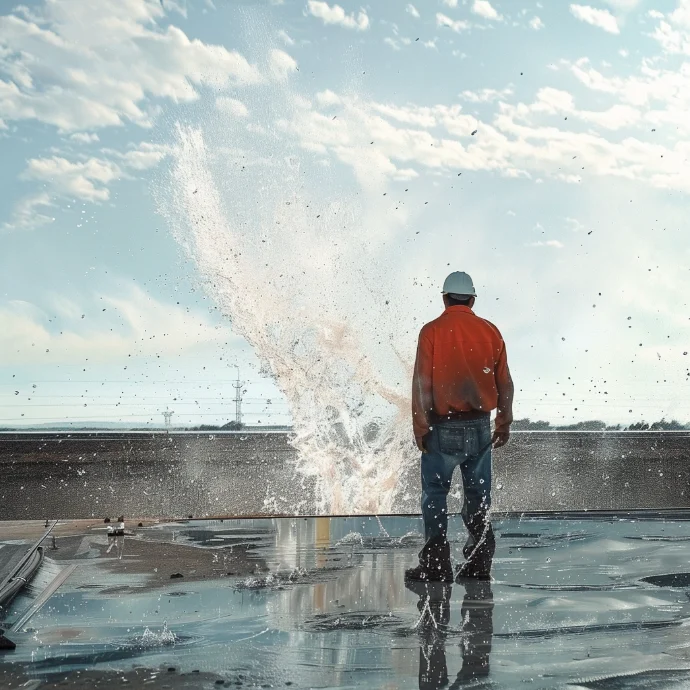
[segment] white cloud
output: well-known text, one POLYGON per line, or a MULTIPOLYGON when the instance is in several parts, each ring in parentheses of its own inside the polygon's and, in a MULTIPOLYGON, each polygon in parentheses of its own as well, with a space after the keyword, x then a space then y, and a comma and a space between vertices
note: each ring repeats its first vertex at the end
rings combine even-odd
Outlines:
POLYGON ((559 249, 564 247, 563 243, 557 240, 547 240, 545 241, 538 241, 526 244, 526 246, 531 247, 546 247, 557 248, 559 249))
POLYGON ((129 149, 123 152, 108 149, 104 149, 102 153, 111 155, 119 160, 128 168, 139 171, 149 169, 158 165, 163 158, 170 153, 168 146, 143 142, 135 146, 130 145, 129 149))
POLYGON ((53 222, 54 218, 45 214, 45 210, 52 206, 50 196, 45 192, 39 192, 39 193, 22 198, 15 205, 10 220, 2 225, 3 230, 24 230, 36 228, 53 222))
POLYGON ((137 356, 174 355, 191 351, 205 344, 238 341, 227 326, 219 327, 212 325, 204 314, 191 312, 181 306, 161 303, 133 283, 117 295, 96 295, 99 306, 103 305, 114 314, 121 327, 113 329, 113 315, 106 321, 107 314, 94 324, 91 319, 82 319, 80 314, 93 313, 87 298, 80 304, 63 296, 55 296, 55 306, 66 322, 59 332, 50 328, 47 314, 32 304, 20 301, 7 302, 0 306, 0 320, 3 324, 0 334, 0 361, 13 364, 60 363, 83 362, 86 357, 91 362, 105 362, 137 356))
POLYGON ((458 4, 458 0, 441 0, 441 3, 451 8, 456 8, 458 4))
MULTIPOLYGON (((375 179, 393 179, 419 173, 421 168, 435 173, 468 170, 492 171, 501 176, 531 178, 537 182, 547 176, 568 183, 579 183, 585 175, 590 179, 599 176, 637 180, 652 187, 690 192, 690 145, 681 140, 672 148, 643 140, 632 135, 608 139, 607 132, 642 126, 646 117, 661 121, 664 111, 643 113, 630 104, 616 104, 602 111, 578 109, 571 94, 565 90, 546 87, 539 90, 535 99, 528 103, 511 103, 499 98, 493 115, 484 120, 463 112, 461 105, 401 106, 337 94, 344 117, 335 118, 316 109, 304 109, 291 120, 280 123, 281 129, 296 137, 302 147, 323 156, 330 154, 351 168, 359 181, 367 187, 367 165, 375 179), (564 115, 570 120, 580 120, 588 125, 588 131, 580 131, 564 121, 564 115)), ((496 94, 479 92, 477 97, 492 103, 496 94)), ((627 84, 621 82, 616 88, 625 89, 627 84)), ((683 118, 683 111, 678 109, 676 117, 683 118)))
POLYGON ((249 112, 245 104, 236 99, 227 97, 220 97, 216 99, 216 108, 221 111, 237 117, 248 117, 249 112))
POLYGON ((603 0, 606 4, 612 7, 617 11, 621 13, 626 13, 631 11, 637 8, 641 4, 642 0, 603 0))
POLYGON ((542 29, 546 26, 545 25, 541 19, 540 17, 536 16, 530 20, 529 25, 533 30, 537 30, 537 31, 542 29))
POLYGON ((385 39, 384 37, 384 43, 389 46, 396 51, 401 49, 399 43, 394 39, 390 37, 386 37, 385 39))
POLYGON ((43 209, 53 206, 56 199, 79 199, 86 202, 97 203, 108 201, 110 197, 109 185, 115 181, 132 177, 128 171, 141 171, 155 167, 169 152, 169 148, 163 145, 144 142, 137 145, 131 145, 124 151, 109 149, 101 149, 102 158, 91 157, 70 161, 61 156, 30 159, 20 178, 26 181, 38 182, 43 190, 20 199, 14 206, 11 218, 2 227, 6 230, 15 230, 35 228, 53 221, 53 217, 45 215, 43 209))
POLYGON ((161 0, 161 3, 165 10, 171 12, 177 12, 186 19, 188 15, 187 16, 187 11, 186 0, 161 0))
POLYGON ((690 29, 690 0, 679 0, 677 8, 671 13, 670 18, 673 23, 685 29, 690 29))
POLYGON ((291 38, 288 33, 284 30, 280 30, 278 33, 279 38, 281 38, 285 44, 289 46, 293 46, 295 43, 294 39, 291 38))
POLYGON ((490 3, 488 0, 474 0, 472 7, 472 12, 484 18, 491 20, 497 20, 501 19, 501 16, 490 3))
POLYGON ((690 110, 690 63, 685 63, 676 69, 660 70, 646 66, 640 74, 625 78, 616 76, 608 77, 591 67, 589 60, 583 59, 570 66, 571 71, 577 79, 591 90, 616 96, 624 103, 640 108, 649 108, 651 112, 670 121, 677 121, 682 132, 690 133, 690 124, 686 116, 684 125, 682 115, 690 110), (663 105, 663 111, 659 111, 658 105, 663 105))
POLYGON ((22 13, 21 9, 0 18, 0 71, 6 78, 0 80, 0 117, 6 120, 37 120, 66 132, 97 129, 131 122, 141 126, 151 126, 155 111, 149 99, 164 99, 173 102, 188 102, 198 98, 197 85, 219 87, 260 83, 264 77, 238 52, 190 38, 174 25, 159 26, 158 22, 165 20, 165 10, 158 0, 120 0, 106 4, 89 0, 62 0, 22 13), (59 70, 47 67, 59 65, 59 70))
POLYGON ((510 87, 502 90, 498 90, 489 88, 485 88, 478 91, 464 91, 458 96, 462 99, 473 103, 487 103, 507 98, 513 94, 513 89, 510 87))
POLYGON ((437 50, 437 38, 436 38, 423 42, 423 46, 429 49, 437 50))
POLYGON ((664 52, 674 54, 690 55, 690 33, 685 31, 675 29, 667 21, 661 21, 652 35, 660 44, 664 52))
POLYGON ((607 10, 596 9, 590 6, 584 5, 570 4, 570 10, 573 16, 579 20, 602 29, 608 33, 617 34, 620 32, 616 18, 607 10))
POLYGON ((326 107, 330 106, 341 105, 342 101, 340 97, 331 90, 327 90, 322 92, 318 92, 316 95, 316 99, 319 104, 326 107))
POLYGON ((665 15, 662 13, 656 10, 649 10, 647 14, 650 18, 660 19, 664 19, 665 15))
POLYGON ((99 141, 99 137, 96 133, 78 132, 69 136, 70 140, 78 143, 82 143, 87 144, 94 143, 99 141))
POLYGON ((27 163, 27 168, 22 174, 22 179, 31 180, 47 183, 57 193, 67 197, 72 197, 91 202, 107 201, 110 196, 107 185, 121 176, 122 171, 115 163, 106 160, 91 158, 85 161, 73 163, 61 157, 54 156, 50 158, 36 159, 30 159, 27 163))
POLYGON ((406 12, 415 18, 420 18, 420 14, 419 12, 414 5, 410 4, 409 3, 406 7, 406 12))
POLYGON ((272 49, 269 54, 269 59, 270 71, 274 78, 280 81, 287 79, 290 73, 296 71, 298 67, 297 62, 287 53, 278 49, 272 49))
POLYGON ((553 113, 573 110, 574 104, 572 95, 566 91, 549 87, 546 87, 539 90, 537 94, 537 105, 542 107, 546 112, 553 113))
POLYGON ((453 20, 447 16, 441 13, 436 13, 436 20, 437 26, 450 28, 452 30, 457 33, 464 31, 470 28, 469 22, 462 20, 453 20))
POLYGON ((617 104, 604 111, 582 111, 577 113, 576 117, 585 121, 596 124, 606 129, 615 130, 632 126, 640 122, 642 118, 641 112, 637 109, 627 105, 617 104))
POLYGON ((320 0, 308 0, 307 7, 311 15, 321 19, 326 25, 339 25, 345 28, 361 31, 368 29, 370 24, 368 15, 364 9, 360 10, 355 18, 354 12, 348 15, 342 7, 338 5, 329 6, 328 3, 320 0))

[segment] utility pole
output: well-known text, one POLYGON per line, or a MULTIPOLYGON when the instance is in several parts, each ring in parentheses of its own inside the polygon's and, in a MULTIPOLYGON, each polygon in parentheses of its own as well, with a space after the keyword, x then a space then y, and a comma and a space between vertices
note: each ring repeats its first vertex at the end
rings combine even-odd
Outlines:
POLYGON ((165 423, 165 427, 168 428, 171 426, 171 420, 172 416, 174 413, 174 411, 170 411, 166 405, 166 410, 161 413, 164 417, 165 423))
POLYGON ((242 388, 246 382, 240 381, 239 374, 239 366, 237 369, 237 379, 233 385, 235 389, 235 422, 238 429, 241 428, 242 422, 242 388))

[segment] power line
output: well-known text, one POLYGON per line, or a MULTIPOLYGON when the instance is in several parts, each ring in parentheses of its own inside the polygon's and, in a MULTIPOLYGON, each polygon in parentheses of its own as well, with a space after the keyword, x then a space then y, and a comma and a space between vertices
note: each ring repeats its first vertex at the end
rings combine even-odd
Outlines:
MULTIPOLYGON (((101 421, 113 421, 111 420, 104 420, 102 416, 98 415, 82 416, 72 418, 68 416, 58 418, 54 417, 33 417, 21 419, 22 418, 0 418, 0 424, 14 423, 18 421, 22 423, 39 420, 44 421, 44 420, 60 422, 72 419, 79 421, 90 419, 95 419, 101 421)), ((260 417, 269 418, 273 416, 285 417, 290 415, 282 414, 271 415, 270 413, 252 412, 245 412, 242 417, 260 417)), ((131 418, 148 419, 153 420, 156 414, 147 415, 141 414, 126 414, 122 415, 117 415, 116 421, 119 419, 131 418)), ((218 419, 224 417, 216 413, 195 413, 190 417, 212 417, 218 419)))

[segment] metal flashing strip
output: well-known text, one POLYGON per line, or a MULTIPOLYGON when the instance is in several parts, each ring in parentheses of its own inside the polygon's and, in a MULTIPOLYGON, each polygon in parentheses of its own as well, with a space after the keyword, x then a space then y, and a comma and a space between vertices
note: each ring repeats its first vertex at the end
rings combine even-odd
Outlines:
POLYGON ((40 594, 33 603, 15 622, 10 629, 10 632, 15 632, 21 629, 45 604, 48 600, 57 590, 71 575, 77 567, 76 563, 63 568, 61 571, 40 594))
POLYGON ((46 537, 50 534, 54 527, 58 524, 58 520, 55 520, 51 526, 46 531, 29 549, 24 556, 12 570, 8 574, 2 582, 0 582, 0 591, 11 581, 22 568, 46 537))

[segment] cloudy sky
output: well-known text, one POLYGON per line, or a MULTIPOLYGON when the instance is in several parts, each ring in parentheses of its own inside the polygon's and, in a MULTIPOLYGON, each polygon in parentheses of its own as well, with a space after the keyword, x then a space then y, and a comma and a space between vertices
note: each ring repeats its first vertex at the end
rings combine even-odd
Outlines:
MULTIPOLYGON (((239 171, 251 168, 258 183, 228 203, 234 217, 263 213, 261 180, 280 183, 267 161, 288 157, 310 182, 304 199, 354 199, 348 234, 337 238, 348 246, 349 266, 374 261, 384 279, 367 285, 373 303, 395 307, 396 317, 385 321, 405 363, 413 356, 418 326, 440 313, 439 288, 448 270, 471 272, 480 295, 475 309, 503 331, 517 388, 516 415, 561 422, 597 418, 616 423, 673 416, 688 422, 690 403, 690 244, 687 239, 690 184, 690 0, 600 0, 595 4, 454 0, 379 3, 210 0, 50 0, 3 5, 0 31, 0 426, 69 419, 158 423, 167 405, 178 423, 219 423, 234 417, 232 379, 245 380, 245 412, 249 423, 286 423, 290 410, 278 387, 264 375, 265 354, 251 346, 220 307, 172 225, 170 177, 181 125, 198 127, 215 151, 239 171)), ((364 277, 340 268, 336 285, 314 279, 332 299, 364 277)), ((278 272, 281 248, 273 243, 261 267, 278 272)), ((298 226, 283 230, 294 251, 298 226)), ((307 252, 316 234, 301 239, 307 252)))

